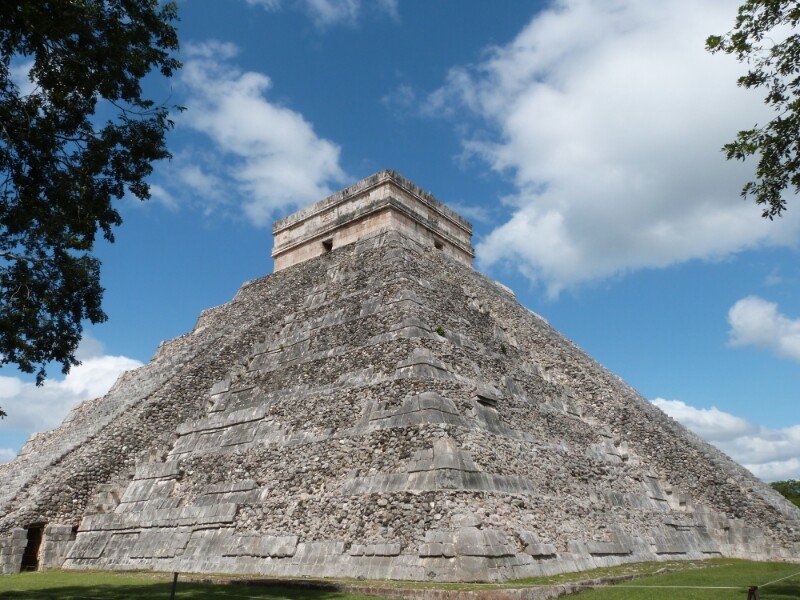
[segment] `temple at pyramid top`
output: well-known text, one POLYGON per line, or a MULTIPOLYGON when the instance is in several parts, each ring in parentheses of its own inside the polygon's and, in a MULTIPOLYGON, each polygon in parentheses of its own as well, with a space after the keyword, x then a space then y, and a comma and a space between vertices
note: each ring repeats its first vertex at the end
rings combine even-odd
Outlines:
POLYGON ((392 170, 382 170, 274 223, 273 227, 274 245, 272 253, 275 272, 316 257, 339 247, 359 241, 389 230, 400 230, 423 245, 438 249, 463 263, 471 266, 475 254, 471 244, 472 228, 470 223, 433 196, 392 170))

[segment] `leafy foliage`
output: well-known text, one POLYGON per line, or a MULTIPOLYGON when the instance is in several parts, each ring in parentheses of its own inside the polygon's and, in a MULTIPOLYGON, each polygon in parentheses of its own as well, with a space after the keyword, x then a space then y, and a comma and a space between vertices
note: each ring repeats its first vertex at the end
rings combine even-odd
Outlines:
POLYGON ((107 319, 101 307, 100 263, 91 253, 98 233, 113 243, 112 228, 122 221, 112 202, 128 193, 141 200, 149 199, 149 187, 144 179, 152 172, 152 161, 169 157, 164 136, 173 124, 168 115, 172 108, 143 97, 142 78, 155 69, 168 78, 181 64, 169 54, 179 47, 174 22, 177 18, 176 5, 155 0, 51 0, 47 2, 4 0, 0 5, 0 355, 2 364, 12 363, 43 381, 47 362, 56 361, 65 373, 78 362, 74 355, 82 333, 82 320, 98 323, 107 319), (30 63, 29 83, 12 75, 30 63))
POLYGON ((800 480, 788 480, 784 481, 779 481, 771 483, 771 487, 780 493, 794 504, 800 507, 800 480))
POLYGON ((765 103, 774 109, 776 116, 767 124, 740 131, 735 140, 722 148, 728 159, 745 160, 748 156, 758 155, 758 161, 754 180, 745 184, 741 194, 743 198, 752 197, 763 209, 762 216, 771 220, 786 209, 784 191, 791 187, 796 193, 800 190, 800 63, 800 35, 795 31, 800 17, 800 4, 795 0, 747 0, 739 9, 733 30, 724 35, 712 35, 705 41, 708 51, 728 53, 749 66, 747 73, 738 79, 738 85, 745 88, 767 88, 765 103))

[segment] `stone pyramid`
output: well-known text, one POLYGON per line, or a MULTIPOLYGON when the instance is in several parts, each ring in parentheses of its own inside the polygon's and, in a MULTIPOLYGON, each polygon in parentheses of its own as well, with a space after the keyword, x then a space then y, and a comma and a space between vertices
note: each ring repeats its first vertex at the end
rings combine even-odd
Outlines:
POLYGON ((722 556, 800 561, 800 512, 753 475, 676 423, 517 301, 511 291, 473 270, 470 224, 395 172, 383 171, 275 224, 275 274, 245 284, 230 303, 204 312, 192 332, 161 345, 150 364, 123 376, 105 397, 78 405, 58 429, 32 437, 16 460, 0 467, 0 565, 6 573, 20 568, 127 569, 454 581, 503 580, 639 561, 722 556))

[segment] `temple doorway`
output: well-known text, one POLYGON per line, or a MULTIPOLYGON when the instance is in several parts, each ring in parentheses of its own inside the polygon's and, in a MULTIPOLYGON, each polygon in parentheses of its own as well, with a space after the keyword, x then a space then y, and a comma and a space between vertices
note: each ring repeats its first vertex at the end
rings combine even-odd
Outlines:
POLYGON ((39 564, 39 553, 43 535, 44 523, 30 524, 27 529, 27 543, 23 554, 21 566, 21 571, 34 571, 38 570, 39 564))

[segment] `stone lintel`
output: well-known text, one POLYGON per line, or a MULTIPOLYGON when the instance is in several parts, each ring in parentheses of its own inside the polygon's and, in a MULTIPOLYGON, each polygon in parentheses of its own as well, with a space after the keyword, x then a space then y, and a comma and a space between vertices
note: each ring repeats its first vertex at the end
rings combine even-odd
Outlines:
POLYGON ((426 247, 435 248, 467 265, 471 265, 474 253, 471 243, 472 227, 469 222, 435 198, 395 172, 385 169, 273 224, 274 247, 272 253, 276 271, 324 254, 334 249, 388 230, 399 230, 426 247))

